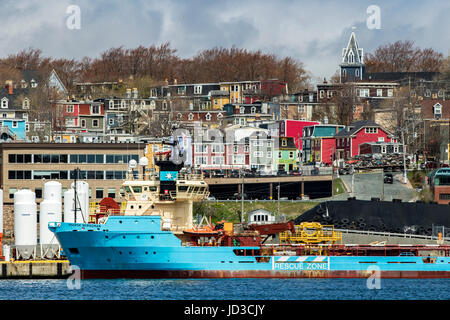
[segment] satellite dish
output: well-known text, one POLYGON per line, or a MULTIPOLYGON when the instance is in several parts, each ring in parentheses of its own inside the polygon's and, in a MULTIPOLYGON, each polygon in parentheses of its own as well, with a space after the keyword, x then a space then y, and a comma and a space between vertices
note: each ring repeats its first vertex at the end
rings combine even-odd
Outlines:
POLYGON ((147 166, 149 163, 148 158, 146 157, 141 157, 139 160, 139 165, 143 166, 147 166))
POLYGON ((129 166, 127 166, 131 169, 136 168, 137 164, 136 160, 132 159, 129 161, 129 166))

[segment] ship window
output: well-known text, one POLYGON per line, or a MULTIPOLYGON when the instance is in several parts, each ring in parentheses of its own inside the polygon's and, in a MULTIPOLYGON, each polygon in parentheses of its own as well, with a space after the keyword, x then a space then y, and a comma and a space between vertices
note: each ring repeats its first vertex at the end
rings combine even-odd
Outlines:
POLYGON ((179 186, 178 189, 180 192, 186 192, 188 189, 188 187, 186 186, 179 186))
POLYGON ((131 193, 131 189, 127 186, 125 186, 125 190, 127 193, 131 193))
POLYGON ((142 193, 142 187, 138 186, 133 186, 132 188, 134 193, 142 193))
POLYGON ((157 189, 156 187, 150 187, 150 191, 154 192, 158 190, 157 189))

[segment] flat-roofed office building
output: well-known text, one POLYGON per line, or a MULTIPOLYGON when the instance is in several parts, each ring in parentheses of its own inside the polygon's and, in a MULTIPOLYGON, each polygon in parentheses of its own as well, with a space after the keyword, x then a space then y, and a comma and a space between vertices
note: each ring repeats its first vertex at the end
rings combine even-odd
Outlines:
POLYGON ((12 204, 14 200, 14 193, 21 189, 29 189, 35 192, 37 203, 43 199, 43 187, 45 182, 54 180, 61 182, 63 189, 63 193, 69 188, 75 177, 75 170, 79 168, 79 179, 88 182, 90 189, 90 202, 97 202, 106 197, 111 197, 120 203, 120 190, 128 169, 128 164, 131 159, 138 161, 145 153, 145 144, 131 143, 16 143, 0 143, 1 187, 4 192, 4 204, 12 204))

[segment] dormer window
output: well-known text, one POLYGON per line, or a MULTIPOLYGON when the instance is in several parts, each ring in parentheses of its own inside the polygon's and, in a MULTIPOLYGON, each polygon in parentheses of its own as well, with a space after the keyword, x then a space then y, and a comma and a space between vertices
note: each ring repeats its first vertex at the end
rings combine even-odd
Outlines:
MULTIPOLYGON (((256 107, 252 107, 251 110, 251 112, 252 114, 256 113, 256 107)), ((287 107, 287 106, 286 105, 286 107, 287 107)))
POLYGON ((356 69, 355 72, 355 76, 358 77, 359 77, 359 69, 356 69))
POLYGON ((207 113, 205 117, 207 121, 210 121, 211 119, 211 114, 209 113, 207 113))
POLYGON ((354 64, 353 63, 355 62, 355 58, 354 54, 352 50, 351 49, 348 55, 348 63, 354 64))
POLYGON ((201 86, 198 85, 194 86, 194 94, 201 94, 202 88, 202 86, 201 86))
POLYGON ((32 88, 36 88, 37 87, 37 83, 33 78, 31 81, 31 86, 32 88))
POLYGON ((347 75, 346 69, 343 69, 342 72, 342 76, 344 77, 348 76, 347 75))
POLYGON ((121 100, 121 108, 125 109, 126 107, 126 101, 125 100, 121 100))
POLYGON ((27 84, 25 80, 21 80, 21 88, 26 88, 27 86, 27 84))
POLYGON ((190 120, 193 120, 194 118, 194 116, 191 112, 188 116, 189 121, 190 120))
POLYGON ((2 98, 1 101, 1 108, 8 108, 8 99, 6 98, 2 98))
POLYGON ((109 100, 109 107, 110 109, 114 109, 114 100, 109 100))
POLYGON ((245 113, 245 107, 240 107, 240 113, 243 114, 245 113))

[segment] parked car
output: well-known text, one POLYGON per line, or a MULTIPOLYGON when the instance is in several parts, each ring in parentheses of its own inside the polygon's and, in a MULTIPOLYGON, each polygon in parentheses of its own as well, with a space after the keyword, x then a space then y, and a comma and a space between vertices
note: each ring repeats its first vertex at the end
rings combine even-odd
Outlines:
POLYGON ((213 173, 213 177, 218 178, 223 178, 225 175, 223 171, 221 170, 214 170, 213 173))
POLYGON ((248 177, 250 178, 255 177, 257 176, 255 171, 251 170, 246 170, 244 173, 244 177, 248 177))
POLYGON ((393 183, 393 175, 390 173, 385 173, 384 176, 384 183, 394 184, 393 183))
POLYGON ((316 167, 315 168, 311 170, 311 175, 318 175, 319 173, 319 169, 320 168, 316 167))
POLYGON ((203 174, 204 178, 210 178, 210 175, 209 171, 203 171, 203 174))
POLYGON ((206 199, 209 201, 216 201, 216 198, 214 196, 210 196, 206 199))
POLYGON ((294 170, 290 172, 290 175, 298 176, 302 175, 302 173, 300 169, 296 169, 298 170, 294 170))
POLYGON ((288 175, 286 171, 282 169, 283 170, 278 170, 277 172, 277 176, 287 176, 288 175))
POLYGON ((230 178, 240 178, 240 174, 239 170, 232 170, 229 175, 230 178))

